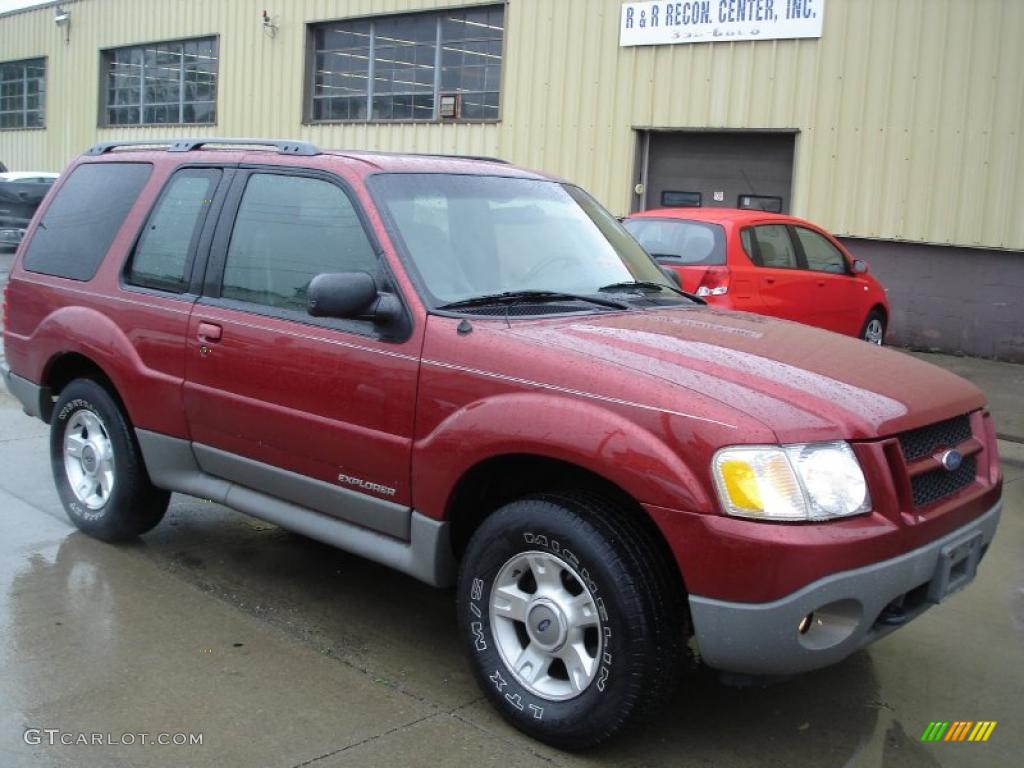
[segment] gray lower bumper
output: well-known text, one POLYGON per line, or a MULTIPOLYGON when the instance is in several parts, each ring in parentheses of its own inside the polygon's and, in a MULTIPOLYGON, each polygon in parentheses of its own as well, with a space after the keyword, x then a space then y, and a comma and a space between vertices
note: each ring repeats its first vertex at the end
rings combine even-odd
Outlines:
POLYGON ((709 666, 720 670, 755 675, 785 675, 831 665, 897 628, 972 580, 978 559, 993 537, 998 524, 1002 502, 967 525, 927 545, 899 557, 825 577, 785 597, 769 603, 736 603, 695 596, 688 598, 700 655, 709 666), (900 597, 905 597, 902 612, 881 617, 884 609, 900 597), (811 620, 801 628, 801 622, 813 613, 811 620))
POLYGON ((48 421, 49 413, 44 416, 44 403, 49 403, 50 397, 48 388, 43 387, 13 373, 7 363, 1 363, 0 368, 0 374, 8 391, 21 403, 25 413, 33 417, 48 421))

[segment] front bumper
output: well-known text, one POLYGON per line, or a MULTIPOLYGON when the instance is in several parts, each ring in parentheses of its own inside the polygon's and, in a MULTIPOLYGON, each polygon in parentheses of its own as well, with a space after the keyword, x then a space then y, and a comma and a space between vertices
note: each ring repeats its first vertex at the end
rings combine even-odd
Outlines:
POLYGON ((730 602, 690 595, 691 616, 700 653, 705 663, 718 670, 755 675, 785 675, 831 665, 898 628, 971 581, 977 564, 996 532, 1002 505, 1001 500, 985 513, 964 526, 924 546, 894 558, 826 576, 778 600, 765 603, 730 602))

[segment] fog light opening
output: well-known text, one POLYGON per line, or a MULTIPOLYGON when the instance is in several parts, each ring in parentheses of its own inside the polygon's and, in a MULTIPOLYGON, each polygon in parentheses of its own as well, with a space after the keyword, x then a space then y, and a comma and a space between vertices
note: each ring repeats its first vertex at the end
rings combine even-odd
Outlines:
POLYGON ((821 650, 834 647, 850 639, 861 625, 863 616, 863 605, 855 599, 846 598, 817 607, 800 620, 797 626, 797 640, 801 646, 814 650, 821 650))
POLYGON ((813 624, 814 618, 814 613, 812 612, 802 618, 798 625, 798 630, 799 634, 804 635, 809 631, 813 624))

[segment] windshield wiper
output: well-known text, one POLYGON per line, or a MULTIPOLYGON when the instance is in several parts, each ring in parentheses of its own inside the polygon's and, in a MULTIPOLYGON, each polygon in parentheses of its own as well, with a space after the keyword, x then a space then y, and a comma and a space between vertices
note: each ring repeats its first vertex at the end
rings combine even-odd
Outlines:
POLYGON ((623 292, 633 289, 640 291, 653 290, 660 292, 668 290, 690 299, 699 300, 694 296, 677 287, 652 281, 624 281, 606 285, 598 289, 601 292, 606 292, 610 293, 619 292, 623 292))
POLYGON ((544 302, 564 300, 574 300, 614 309, 629 309, 628 305, 622 302, 598 297, 563 292, 542 290, 519 290, 483 295, 456 301, 441 305, 438 309, 446 310, 470 308, 479 306, 513 304, 523 302, 544 302))

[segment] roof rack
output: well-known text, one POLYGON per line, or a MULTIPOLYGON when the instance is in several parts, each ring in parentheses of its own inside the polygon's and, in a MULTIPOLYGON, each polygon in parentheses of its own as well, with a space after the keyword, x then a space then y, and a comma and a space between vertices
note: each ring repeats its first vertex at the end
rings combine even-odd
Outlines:
POLYGON ((509 164, 509 161, 499 158, 490 156, 476 155, 443 154, 439 153, 422 153, 421 156, 455 159, 469 160, 473 161, 490 162, 501 164, 509 164))
POLYGON ((280 154, 310 156, 319 155, 320 151, 315 145, 302 141, 291 140, 206 137, 208 138, 192 138, 118 141, 100 142, 91 147, 83 154, 90 155, 101 155, 122 147, 166 147, 167 152, 188 152, 207 145, 234 146, 252 146, 275 147, 280 154))
POLYGON ((402 157, 416 157, 439 158, 485 162, 489 162, 501 164, 509 164, 509 161, 497 157, 478 155, 468 155, 437 153, 395 152, 391 152, 379 150, 369 150, 345 149, 343 150, 335 150, 339 153, 349 155, 386 155, 402 157))

